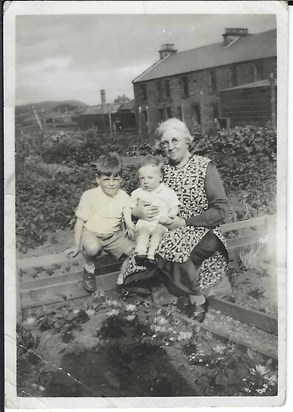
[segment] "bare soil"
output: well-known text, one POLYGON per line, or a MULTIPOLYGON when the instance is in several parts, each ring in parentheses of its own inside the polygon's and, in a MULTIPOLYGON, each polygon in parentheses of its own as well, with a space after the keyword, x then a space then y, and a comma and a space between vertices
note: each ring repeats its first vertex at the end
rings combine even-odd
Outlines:
MULTIPOLYGON (((53 397, 121 397, 218 396, 275 396, 277 392, 277 366, 275 361, 262 357, 259 353, 244 349, 232 343, 220 341, 200 327, 188 323, 176 316, 176 308, 172 305, 159 308, 152 302, 144 302, 137 296, 122 302, 121 296, 115 291, 106 295, 99 292, 94 296, 39 308, 27 310, 18 335, 18 396, 53 397)), ((273 292, 273 278, 261 250, 254 258, 230 262, 229 275, 234 294, 228 299, 247 308, 262 311, 277 318, 277 306, 273 292)), ((261 342, 263 346, 277 350, 277 338, 237 322, 210 309, 203 325, 213 325, 226 334, 232 333, 261 342)), ((24 254, 18 253, 18 259, 64 252, 73 244, 73 230, 61 230, 49 235, 46 244, 24 254)), ((84 260, 80 257, 60 265, 36 268, 20 272, 23 280, 52 276, 76 270, 83 265, 84 260)), ((109 256, 104 256, 105 262, 112 260, 109 256)))
POLYGON ((232 343, 221 342, 198 326, 186 322, 176 316, 177 310, 173 305, 159 308, 152 303, 135 297, 126 303, 114 294, 105 296, 101 292, 81 302, 72 302, 54 309, 41 308, 30 314, 19 333, 20 340, 18 362, 18 396, 57 397, 119 397, 220 396, 275 396, 277 389, 277 364, 252 351, 244 351, 232 343))

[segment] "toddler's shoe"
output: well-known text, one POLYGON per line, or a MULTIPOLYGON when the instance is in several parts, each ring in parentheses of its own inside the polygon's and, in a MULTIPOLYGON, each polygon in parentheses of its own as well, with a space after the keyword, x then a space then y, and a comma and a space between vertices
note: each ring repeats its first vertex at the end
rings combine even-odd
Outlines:
POLYGON ((135 256, 135 261, 138 266, 145 266, 147 264, 148 260, 147 256, 142 254, 139 254, 135 256))
POLYGON ((95 292, 97 288, 96 284, 96 280, 95 273, 91 273, 87 272, 84 268, 83 279, 83 286, 86 291, 90 293, 91 293, 95 292))
POLYGON ((147 263, 150 265, 155 265, 157 261, 155 256, 153 255, 148 255, 147 258, 147 263))

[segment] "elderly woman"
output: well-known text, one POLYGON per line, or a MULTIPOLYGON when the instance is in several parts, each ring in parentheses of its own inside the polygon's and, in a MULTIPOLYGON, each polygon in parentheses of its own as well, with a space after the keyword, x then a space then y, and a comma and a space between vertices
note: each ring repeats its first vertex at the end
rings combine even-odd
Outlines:
MULTIPOLYGON (((160 124, 156 132, 161 150, 166 158, 164 177, 164 182, 176 192, 180 202, 179 216, 172 219, 168 226, 169 231, 165 235, 158 248, 155 266, 150 268, 136 266, 134 256, 130 257, 125 276, 123 287, 127 290, 135 290, 141 293, 151 289, 155 297, 170 296, 167 291, 177 296, 184 295, 189 297, 189 303, 185 308, 190 316, 199 321, 203 321, 207 308, 206 297, 213 295, 221 297, 231 294, 231 288, 225 272, 227 267, 228 256, 222 235, 216 228, 224 220, 227 210, 227 200, 222 181, 214 164, 210 159, 196 155, 192 155, 189 150, 189 146, 193 139, 184 123, 177 119, 170 119, 160 124)), ((157 207, 150 205, 141 205, 132 212, 137 218, 152 219, 158 212, 157 207)))

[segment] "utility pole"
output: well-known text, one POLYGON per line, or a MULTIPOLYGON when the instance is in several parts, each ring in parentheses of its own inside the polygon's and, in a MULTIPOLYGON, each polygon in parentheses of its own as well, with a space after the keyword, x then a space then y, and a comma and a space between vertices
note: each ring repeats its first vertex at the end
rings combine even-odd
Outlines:
POLYGON ((36 111, 35 110, 34 106, 32 106, 33 112, 35 116, 39 126, 42 131, 43 129, 43 127, 39 118, 36 111))
POLYGON ((271 114, 272 124, 275 129, 277 123, 276 120, 276 103, 275 84, 275 78, 274 73, 271 73, 269 78, 270 84, 271 103, 271 114))
POLYGON ((146 120, 148 132, 148 138, 150 135, 150 125, 149 112, 149 108, 150 107, 146 106, 146 120))
POLYGON ((184 107, 184 103, 182 100, 181 105, 182 119, 183 122, 185 122, 185 118, 184 107))
POLYGON ((139 106, 138 110, 138 114, 139 130, 139 141, 143 140, 142 139, 142 132, 141 128, 142 130, 141 119, 141 114, 142 110, 141 106, 139 106))
POLYGON ((112 124, 111 113, 110 112, 108 113, 109 119, 109 125, 110 131, 110 135, 112 135, 112 124))
POLYGON ((205 132, 204 119, 203 113, 204 109, 203 104, 204 106, 204 95, 202 91, 200 91, 200 123, 201 133, 203 136, 205 132))

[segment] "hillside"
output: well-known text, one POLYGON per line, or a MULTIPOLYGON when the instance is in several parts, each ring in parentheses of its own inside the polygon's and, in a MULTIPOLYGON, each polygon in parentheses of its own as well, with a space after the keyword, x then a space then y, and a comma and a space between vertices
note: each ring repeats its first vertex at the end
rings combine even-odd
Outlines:
POLYGON ((15 107, 15 114, 17 115, 27 113, 31 113, 32 109, 32 105, 34 107, 36 111, 40 111, 43 110, 46 112, 52 110, 53 108, 62 104, 66 104, 71 105, 76 107, 80 107, 87 106, 85 103, 75 100, 66 100, 62 101, 47 101, 35 103, 32 103, 24 105, 20 105, 15 107))

